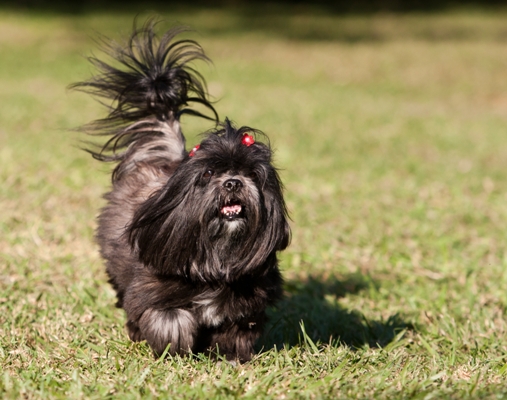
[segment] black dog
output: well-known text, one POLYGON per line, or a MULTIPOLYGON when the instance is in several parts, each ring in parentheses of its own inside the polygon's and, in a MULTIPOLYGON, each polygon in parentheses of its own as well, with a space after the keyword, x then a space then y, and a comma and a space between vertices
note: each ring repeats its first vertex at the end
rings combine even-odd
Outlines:
POLYGON ((272 163, 272 152, 268 146, 255 140, 265 135, 248 127, 235 128, 227 119, 213 131, 206 133, 204 140, 189 153, 185 149, 185 140, 180 128, 179 117, 185 113, 207 118, 202 113, 186 108, 189 102, 199 103, 217 115, 207 98, 203 77, 189 66, 190 61, 208 60, 198 43, 190 40, 173 40, 183 29, 171 29, 158 40, 151 22, 140 29, 135 29, 126 46, 110 45, 106 50, 115 60, 113 66, 91 57, 100 74, 71 86, 112 101, 108 116, 84 127, 89 133, 110 136, 101 150, 89 152, 98 160, 119 162, 112 175, 113 190, 105 196, 109 202, 100 215, 97 236, 110 280, 117 293, 118 305, 126 310, 129 337, 135 341, 147 340, 156 355, 161 355, 169 344, 169 353, 219 352, 231 360, 247 361, 251 359, 254 344, 265 324, 265 308, 280 299, 282 282, 276 252, 286 248, 291 237, 280 179, 272 163))

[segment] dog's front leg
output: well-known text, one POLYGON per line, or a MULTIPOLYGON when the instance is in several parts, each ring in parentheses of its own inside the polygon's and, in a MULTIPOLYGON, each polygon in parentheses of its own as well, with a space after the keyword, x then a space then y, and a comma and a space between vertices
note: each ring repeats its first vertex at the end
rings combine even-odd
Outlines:
POLYGON ((175 308, 176 309, 160 310, 149 308, 144 312, 139 320, 138 325, 141 335, 148 343, 156 356, 162 355, 168 344, 170 344, 169 353, 173 355, 176 354, 185 355, 192 351, 197 331, 197 325, 194 316, 187 310, 175 308))
POLYGON ((266 317, 264 312, 256 315, 242 318, 233 322, 225 323, 213 333, 212 340, 214 348, 209 349, 213 352, 218 350, 219 354, 224 355, 228 361, 238 360, 243 363, 251 360, 254 350, 255 343, 262 333, 266 317))

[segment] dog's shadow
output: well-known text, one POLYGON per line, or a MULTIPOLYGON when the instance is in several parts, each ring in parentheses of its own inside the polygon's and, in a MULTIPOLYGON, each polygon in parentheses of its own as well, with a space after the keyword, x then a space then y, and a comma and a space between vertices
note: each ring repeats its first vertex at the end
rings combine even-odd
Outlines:
POLYGON ((304 340, 302 326, 310 339, 315 343, 323 343, 333 345, 345 345, 355 349, 367 345, 371 347, 383 347, 392 341, 400 331, 413 329, 413 325, 403 320, 399 315, 395 314, 384 320, 377 321, 366 319, 363 314, 358 311, 347 310, 339 304, 339 300, 347 294, 354 294, 372 287, 375 283, 359 275, 352 275, 344 279, 312 277, 303 282, 299 281, 288 281, 285 285, 285 297, 276 308, 268 310, 269 322, 264 335, 258 342, 258 348, 265 351, 275 347, 279 349, 284 347, 288 348, 302 344, 304 340))

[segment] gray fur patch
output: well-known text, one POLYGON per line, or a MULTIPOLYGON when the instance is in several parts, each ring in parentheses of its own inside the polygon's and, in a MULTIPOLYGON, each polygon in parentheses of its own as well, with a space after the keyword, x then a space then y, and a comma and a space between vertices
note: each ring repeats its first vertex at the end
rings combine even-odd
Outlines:
POLYGON ((146 339, 155 352, 161 354, 170 342, 171 345, 169 352, 172 354, 185 352, 189 352, 193 345, 196 332, 196 321, 190 312, 182 309, 160 310, 149 309, 144 312, 139 322, 140 327, 143 332, 146 339))

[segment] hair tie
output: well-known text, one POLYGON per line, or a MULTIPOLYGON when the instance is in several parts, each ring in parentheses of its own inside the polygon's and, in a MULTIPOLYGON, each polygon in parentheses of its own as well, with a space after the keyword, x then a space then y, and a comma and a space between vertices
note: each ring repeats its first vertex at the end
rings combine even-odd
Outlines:
POLYGON ((248 134, 246 132, 243 136, 241 143, 246 146, 248 147, 255 143, 254 137, 248 134))
POLYGON ((189 157, 193 157, 194 156, 196 151, 200 148, 200 144, 196 144, 198 145, 195 145, 191 151, 190 150, 189 157))

